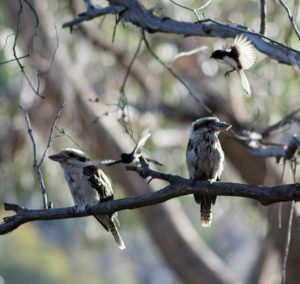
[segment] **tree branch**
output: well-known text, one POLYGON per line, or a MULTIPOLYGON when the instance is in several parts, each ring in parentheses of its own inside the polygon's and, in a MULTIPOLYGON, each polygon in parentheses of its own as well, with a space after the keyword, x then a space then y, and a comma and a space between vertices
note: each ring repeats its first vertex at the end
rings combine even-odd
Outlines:
POLYGON ((41 168, 41 164, 38 163, 37 158, 37 146, 34 138, 30 120, 28 112, 20 105, 19 106, 22 111, 23 111, 25 120, 27 127, 27 131, 31 141, 33 152, 33 168, 35 172, 41 192, 42 196, 43 205, 44 209, 46 209, 48 205, 48 200, 44 181, 42 175, 41 168))
POLYGON ((264 0, 260 0, 260 21, 261 19, 260 26, 260 32, 261 34, 265 35, 266 27, 266 14, 267 10, 266 1, 264 0))
MULTIPOLYGON (((111 214, 114 212, 129 209, 133 209, 156 204, 161 203, 176 197, 197 193, 200 194, 210 194, 224 196, 236 196, 249 198, 257 200, 263 205, 269 205, 276 202, 291 201, 300 201, 300 183, 269 187, 245 184, 216 182, 212 184, 205 181, 194 181, 171 175, 151 170, 146 167, 142 169, 144 176, 155 178, 160 178, 172 182, 168 186, 155 192, 148 193, 131 197, 106 202, 93 206, 88 206, 84 209, 73 207, 51 209, 43 210, 30 210, 19 206, 15 204, 4 203, 5 210, 11 210, 15 211, 15 215, 3 218, 4 222, 0 226, 0 234, 5 234, 17 228, 21 225, 28 222, 40 220, 50 220, 89 216, 92 215, 111 214)), ((128 167, 129 170, 133 170, 141 173, 141 167, 128 167)))
POLYGON ((290 113, 281 119, 281 120, 274 124, 270 126, 269 126, 260 132, 263 137, 267 137, 271 135, 274 131, 278 131, 279 129, 284 127, 284 126, 289 124, 294 121, 299 122, 300 118, 299 116, 300 110, 299 108, 294 111, 290 113))
POLYGON ((300 66, 300 52, 294 49, 288 47, 259 33, 253 32, 245 26, 234 24, 223 24, 211 19, 207 19, 194 23, 178 21, 165 17, 155 16, 151 11, 146 9, 136 0, 109 0, 110 6, 103 8, 95 9, 93 12, 87 11, 74 19, 63 24, 64 28, 68 27, 71 28, 76 24, 107 14, 119 14, 119 16, 124 21, 129 22, 151 33, 159 32, 168 33, 172 33, 187 36, 200 36, 226 38, 228 37, 233 38, 240 33, 244 33, 251 41, 259 51, 276 60, 281 63, 292 65, 300 66))
POLYGON ((244 130, 241 135, 237 134, 232 129, 230 132, 233 138, 237 140, 241 143, 248 148, 249 152, 253 155, 266 158, 269 157, 275 157, 279 161, 282 157, 286 160, 293 160, 299 156, 298 150, 300 146, 300 135, 295 133, 288 144, 279 144, 265 143, 262 139, 269 137, 273 132, 277 131, 285 126, 289 124, 293 121, 297 121, 299 120, 296 116, 299 112, 300 109, 297 109, 284 117, 278 122, 274 124, 259 132, 244 130))
POLYGON ((120 5, 112 5, 104 8, 98 8, 94 7, 93 9, 88 9, 87 11, 80 14, 74 19, 63 24, 63 28, 67 28, 67 27, 72 29, 73 26, 78 24, 84 21, 88 21, 93 19, 97 17, 103 16, 109 14, 118 14, 124 11, 125 7, 120 5))
POLYGON ((279 2, 285 10, 287 14, 292 27, 296 34, 299 40, 300 40, 300 31, 299 31, 295 22, 295 21, 294 17, 289 8, 285 2, 286 1, 280 0, 279 1, 279 2))

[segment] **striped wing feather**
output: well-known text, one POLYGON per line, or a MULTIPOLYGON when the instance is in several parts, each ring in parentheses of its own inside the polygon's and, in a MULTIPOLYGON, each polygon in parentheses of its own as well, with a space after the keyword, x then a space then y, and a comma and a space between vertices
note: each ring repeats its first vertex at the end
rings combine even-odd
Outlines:
POLYGON ((240 35, 237 35, 234 41, 233 45, 238 51, 239 55, 239 59, 241 63, 242 67, 242 69, 248 69, 254 64, 256 57, 255 53, 255 49, 253 45, 249 39, 244 35, 242 34, 238 34, 240 35))
POLYGON ((98 192, 100 199, 100 201, 112 200, 114 198, 111 184, 108 178, 101 169, 100 169, 95 166, 91 165, 92 166, 87 166, 83 168, 84 173, 88 176, 88 180, 92 187, 98 192))

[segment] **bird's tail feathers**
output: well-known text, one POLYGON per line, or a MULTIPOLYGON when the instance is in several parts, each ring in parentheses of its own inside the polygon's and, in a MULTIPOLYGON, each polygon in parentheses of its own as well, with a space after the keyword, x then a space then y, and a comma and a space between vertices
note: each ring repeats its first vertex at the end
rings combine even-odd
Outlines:
POLYGON ((245 70, 239 70, 239 74, 241 79, 241 83, 244 90, 245 94, 247 97, 251 97, 251 90, 249 82, 244 71, 245 70))
POLYGON ((117 217, 116 213, 112 215, 114 216, 104 215, 96 215, 94 216, 102 225, 108 232, 111 232, 116 242, 121 250, 125 249, 126 247, 122 238, 117 228, 116 222, 118 225, 119 223, 119 221, 117 217))
POLYGON ((213 200, 211 200, 210 196, 206 195, 202 195, 201 197, 200 204, 200 221, 202 226, 205 227, 209 227, 211 226, 212 218, 212 212, 211 208, 213 201, 215 201, 215 199, 213 200))
POLYGON ((112 226, 110 229, 110 231, 112 234, 116 242, 121 250, 125 249, 126 247, 122 238, 117 228, 115 227, 117 226, 112 226))

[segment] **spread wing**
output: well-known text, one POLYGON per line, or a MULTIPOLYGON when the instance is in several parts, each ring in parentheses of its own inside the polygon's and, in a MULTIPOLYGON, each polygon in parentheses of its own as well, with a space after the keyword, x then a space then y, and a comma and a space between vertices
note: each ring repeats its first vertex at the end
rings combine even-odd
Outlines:
POLYGON ((134 150, 135 155, 139 155, 137 156, 141 155, 142 150, 146 142, 149 138, 151 135, 151 133, 149 132, 143 136, 138 142, 134 150))
POLYGON ((88 180, 92 187, 98 192, 100 200, 100 202, 106 201, 114 199, 112 187, 110 182, 108 178, 101 169, 100 169, 95 166, 91 165, 83 168, 84 175, 85 174, 88 178, 88 180))
POLYGON ((256 57, 255 53, 255 49, 253 45, 249 39, 244 35, 242 34, 238 34, 240 35, 237 35, 232 46, 236 48, 239 54, 239 59, 243 70, 244 69, 248 69, 254 64, 256 57))

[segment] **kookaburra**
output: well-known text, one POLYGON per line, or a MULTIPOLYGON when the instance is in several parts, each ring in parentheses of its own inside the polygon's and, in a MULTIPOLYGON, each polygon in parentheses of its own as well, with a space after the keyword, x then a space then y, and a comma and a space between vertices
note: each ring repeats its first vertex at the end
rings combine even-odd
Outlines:
MULTIPOLYGON (((88 205, 93 205, 115 199, 114 198, 112 187, 108 178, 101 169, 93 165, 86 153, 77 149, 67 148, 58 153, 50 156, 49 157, 50 159, 59 163, 64 172, 64 176, 67 182, 74 201, 75 205, 84 208, 88 205)), ((116 223, 119 223, 116 213, 109 215, 96 215, 94 216, 102 225, 107 231, 111 232, 120 249, 124 249, 125 247, 123 240, 118 231, 116 223)))
MULTIPOLYGON (((232 125, 222 121, 215 117, 205 117, 199 119, 192 123, 189 140, 186 152, 186 161, 190 179, 195 180, 200 180, 212 182, 220 180, 221 174, 223 170, 224 159, 224 155, 218 136, 221 131, 228 130, 232 125)), ((215 203, 216 199, 216 196, 203 194, 194 194, 195 201, 200 204, 201 223, 203 227, 209 227, 212 220, 211 205, 215 203)))
POLYGON ((232 72, 236 70, 239 74, 241 79, 242 86, 247 96, 251 96, 251 90, 249 82, 245 74, 244 70, 248 69, 254 64, 256 56, 255 53, 255 49, 253 45, 249 39, 243 34, 239 34, 235 39, 233 43, 230 48, 225 49, 221 50, 216 50, 211 54, 211 58, 219 60, 233 68, 226 72, 225 76, 229 75, 232 72))

